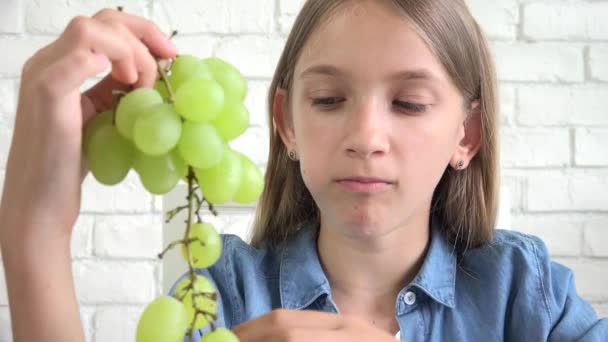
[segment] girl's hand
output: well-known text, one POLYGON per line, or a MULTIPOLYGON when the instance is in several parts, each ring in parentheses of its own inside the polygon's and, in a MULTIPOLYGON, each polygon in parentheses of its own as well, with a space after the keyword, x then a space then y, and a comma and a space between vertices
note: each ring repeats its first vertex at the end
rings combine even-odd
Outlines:
POLYGON ((337 314, 314 311, 301 311, 280 309, 234 327, 233 331, 239 338, 240 342, 311 342, 340 342, 363 341, 386 342, 396 342, 395 337, 364 321, 356 318, 337 314))
POLYGON ((176 48, 158 28, 155 24, 145 19, 115 10, 105 9, 90 17, 75 17, 57 40, 40 50, 26 62, 22 70, 21 81, 13 138, 8 160, 2 204, 0 215, 4 223, 0 229, 0 241, 14 238, 15 233, 21 237, 34 236, 38 239, 53 238, 69 238, 80 208, 81 183, 84 176, 81 146, 83 125, 97 112, 114 107, 116 99, 111 90, 127 90, 132 86, 152 86, 156 78, 157 68, 154 56, 166 58, 176 56, 176 48), (111 74, 82 95, 79 88, 85 80, 105 70, 112 66, 111 74))

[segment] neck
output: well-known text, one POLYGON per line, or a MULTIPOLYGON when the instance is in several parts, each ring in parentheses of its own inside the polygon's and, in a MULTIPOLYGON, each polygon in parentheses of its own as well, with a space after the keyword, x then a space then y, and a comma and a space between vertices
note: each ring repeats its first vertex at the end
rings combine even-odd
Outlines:
POLYGON ((405 223, 372 236, 352 236, 346 233, 349 227, 326 226, 322 219, 318 242, 319 257, 330 283, 334 300, 340 308, 340 312, 350 311, 361 316, 380 315, 387 317, 394 317, 395 303, 397 293, 415 277, 423 262, 429 241, 429 215, 425 213, 417 217, 413 217, 405 223))

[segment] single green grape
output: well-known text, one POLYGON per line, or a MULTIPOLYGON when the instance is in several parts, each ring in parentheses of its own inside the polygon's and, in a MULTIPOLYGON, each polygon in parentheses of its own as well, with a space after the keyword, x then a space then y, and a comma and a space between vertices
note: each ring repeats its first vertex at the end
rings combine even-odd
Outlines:
POLYGON ((244 104, 230 101, 225 103, 225 105, 217 116, 211 123, 218 131, 224 142, 228 142, 243 134, 249 125, 250 114, 244 104))
POLYGON ((173 105, 166 103, 161 103, 156 105, 149 107, 146 112, 140 115, 136 120, 133 129, 133 136, 135 144, 140 151, 149 155, 161 155, 167 153, 176 146, 181 136, 182 124, 181 119, 174 109, 173 105))
POLYGON ((239 342, 238 337, 230 330, 222 327, 218 327, 214 331, 207 333, 203 335, 200 341, 203 342, 239 342))
POLYGON ((204 196, 208 201, 214 204, 222 204, 231 201, 240 186, 242 175, 241 159, 238 154, 233 151, 227 146, 221 161, 215 166, 211 168, 202 170, 200 169, 195 169, 195 174, 204 196))
POLYGON ((189 276, 178 283, 175 293, 179 298, 183 298, 183 302, 187 312, 189 322, 193 321, 197 309, 209 315, 198 315, 194 325, 194 329, 200 329, 206 327, 213 318, 213 315, 217 315, 218 309, 217 301, 210 297, 217 293, 215 288, 211 281, 204 277, 199 275, 196 275, 193 285, 189 276), (194 294, 196 306, 193 305, 193 292, 194 294), (186 288, 191 284, 192 284, 192 288, 186 288))
POLYGON ((113 117, 113 113, 111 110, 107 110, 98 114, 89 121, 86 126, 83 135, 83 151, 87 150, 90 139, 92 133, 98 130, 98 126, 111 125, 113 117))
POLYGON ((263 190, 264 186, 264 181, 263 176, 258 168, 253 161, 243 154, 239 153, 242 166, 242 176, 239 188, 235 194, 233 200, 238 203, 245 204, 253 202, 259 197, 263 190))
POLYGON ((213 80, 203 79, 193 79, 184 83, 175 93, 175 100, 174 104, 177 112, 186 119, 197 122, 204 122, 212 120, 218 115, 224 104, 224 92, 219 84, 213 80))
POLYGON ((176 150, 167 154, 158 156, 150 156, 140 152, 136 155, 133 167, 138 173, 141 182, 145 189, 151 193, 159 195, 169 193, 177 184, 187 173, 187 166, 176 150))
POLYGON ((234 102, 243 102, 247 93, 247 85, 245 80, 237 68, 221 59, 215 57, 211 57, 203 60, 209 67, 215 79, 223 88, 227 99, 234 102))
POLYGON ((186 54, 187 55, 181 55, 174 60, 172 64, 169 78, 169 82, 174 92, 181 88, 182 85, 188 81, 194 79, 206 79, 210 80, 213 79, 213 74, 207 65, 199 58, 195 56, 186 54))
POLYGON ((212 125, 205 123, 199 123, 187 121, 183 123, 181 137, 178 143, 178 148, 181 156, 187 163, 195 168, 204 169, 212 167, 216 165, 221 161, 225 148, 224 144, 216 130, 212 125))
POLYGON ((137 117, 146 112, 149 107, 163 102, 162 96, 155 90, 151 88, 138 88, 123 96, 120 100, 116 109, 116 125, 121 135, 129 140, 133 140, 133 128, 137 117))
MULTIPOLYGON (((194 238, 199 240, 190 243, 190 250, 194 267, 199 268, 206 268, 214 264, 220 257, 222 249, 222 242, 221 237, 215 229, 210 223, 194 223, 191 227, 188 237, 190 239, 194 238)), ((182 246, 182 254, 185 260, 188 261, 187 249, 183 244, 182 246)))
POLYGON ((95 178, 101 183, 107 185, 114 185, 120 183, 127 175, 133 163, 135 150, 131 142, 120 135, 116 127, 106 120, 106 122, 92 126, 88 134, 88 138, 85 153, 88 166, 95 178))
POLYGON ((186 307, 183 303, 173 297, 165 296, 161 296, 150 303, 145 309, 140 318, 136 331, 136 342, 156 342, 160 341, 167 342, 182 342, 185 334, 189 325, 186 307))

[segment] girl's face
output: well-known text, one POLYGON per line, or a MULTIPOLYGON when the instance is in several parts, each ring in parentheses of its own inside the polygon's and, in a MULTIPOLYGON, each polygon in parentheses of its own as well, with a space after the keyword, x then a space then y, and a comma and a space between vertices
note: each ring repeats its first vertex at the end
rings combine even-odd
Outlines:
POLYGON ((284 142, 298 153, 303 179, 320 209, 322 224, 343 230, 351 236, 370 237, 408 223, 415 217, 428 214, 433 192, 447 166, 461 160, 468 162, 467 147, 460 144, 465 136, 464 122, 466 114, 462 97, 437 59, 403 15, 390 12, 386 6, 374 1, 365 1, 344 8, 313 33, 303 50, 295 69, 291 103, 284 116, 286 123, 281 131, 284 142))

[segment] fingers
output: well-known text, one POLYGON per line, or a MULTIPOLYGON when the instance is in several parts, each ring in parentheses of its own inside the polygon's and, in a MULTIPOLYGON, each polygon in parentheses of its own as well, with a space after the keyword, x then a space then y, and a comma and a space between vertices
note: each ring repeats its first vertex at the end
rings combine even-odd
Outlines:
POLYGON ((176 47, 158 27, 157 25, 141 17, 133 15, 120 11, 109 9, 103 9, 92 17, 107 22, 116 21, 124 25, 140 40, 147 46, 151 54, 157 57, 164 58, 174 57, 177 52, 176 47))
POLYGON ((58 53, 63 55, 68 51, 75 49, 89 51, 92 58, 97 53, 107 57, 112 62, 112 75, 118 80, 125 83, 132 84, 137 81, 138 72, 134 57, 134 49, 131 45, 131 40, 126 36, 124 32, 106 23, 86 17, 76 17, 70 23, 65 32, 58 41, 58 53))
POLYGON ((253 320, 244 323, 235 327, 233 330, 242 342, 269 341, 272 337, 280 336, 293 333, 293 331, 337 331, 343 328, 346 324, 344 317, 333 313, 328 313, 316 311, 305 311, 287 310, 279 309, 253 320))
POLYGON ((118 82, 129 85, 152 87, 157 76, 157 66, 154 56, 165 58, 176 56, 177 51, 175 47, 155 24, 143 18, 113 10, 102 10, 92 18, 78 17, 73 19, 57 41, 41 50, 24 65, 23 73, 39 79, 42 74, 51 84, 44 86, 49 94, 62 94, 78 87, 88 78, 96 75, 105 70, 111 64, 112 68, 111 75, 118 82))

